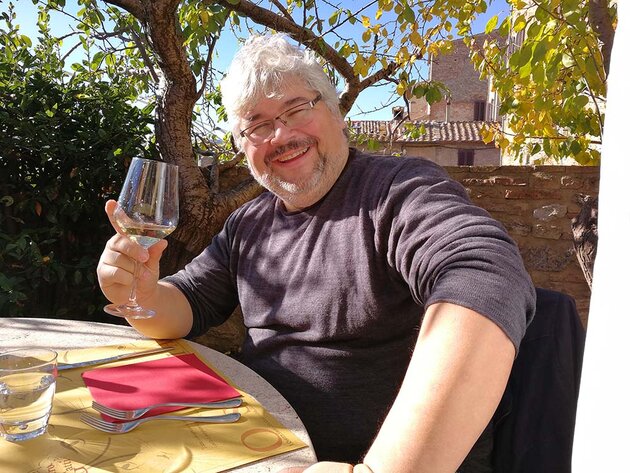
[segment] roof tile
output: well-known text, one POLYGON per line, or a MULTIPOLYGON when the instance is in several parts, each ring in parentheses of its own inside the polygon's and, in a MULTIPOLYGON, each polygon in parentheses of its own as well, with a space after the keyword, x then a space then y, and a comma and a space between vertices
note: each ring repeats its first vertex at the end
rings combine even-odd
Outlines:
POLYGON ((478 121, 455 121, 451 122, 435 121, 426 121, 404 122, 378 120, 364 120, 362 121, 350 121, 349 125, 355 133, 359 133, 381 141, 393 139, 399 142, 432 142, 436 143, 451 142, 482 142, 481 131, 483 125, 497 125, 499 123, 478 121), (422 133, 410 131, 410 125, 425 126, 422 133))

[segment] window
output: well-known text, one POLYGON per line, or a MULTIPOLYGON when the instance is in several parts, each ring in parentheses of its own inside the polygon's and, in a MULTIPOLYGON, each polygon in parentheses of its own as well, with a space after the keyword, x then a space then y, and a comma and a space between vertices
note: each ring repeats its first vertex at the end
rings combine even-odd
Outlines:
POLYGON ((486 102, 484 101, 475 101, 474 106, 474 116, 473 120, 476 121, 485 121, 486 109, 486 102))
POLYGON ((401 106, 397 106, 392 108, 392 110, 393 120, 398 121, 402 120, 404 117, 404 108, 401 106))
POLYGON ((458 166, 470 166, 474 165, 474 150, 470 149, 459 149, 458 152, 458 166))

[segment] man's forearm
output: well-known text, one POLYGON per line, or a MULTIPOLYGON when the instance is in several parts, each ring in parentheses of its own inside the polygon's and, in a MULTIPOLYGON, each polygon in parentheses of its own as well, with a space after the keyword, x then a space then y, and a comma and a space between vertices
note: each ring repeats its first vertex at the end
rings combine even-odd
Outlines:
POLYGON ((504 391, 516 351, 513 344, 500 328, 487 318, 473 311, 449 303, 439 303, 428 308, 409 367, 400 391, 377 437, 365 458, 365 463, 376 473, 396 472, 401 473, 453 473, 459 466, 489 421, 504 391))
POLYGON ((149 337, 157 339, 172 339, 184 337, 189 333, 192 326, 192 310, 187 299, 179 289, 169 283, 163 282, 159 282, 154 294, 151 298, 142 301, 142 305, 156 311, 156 315, 152 318, 148 319, 128 319, 129 323, 141 333, 149 337))

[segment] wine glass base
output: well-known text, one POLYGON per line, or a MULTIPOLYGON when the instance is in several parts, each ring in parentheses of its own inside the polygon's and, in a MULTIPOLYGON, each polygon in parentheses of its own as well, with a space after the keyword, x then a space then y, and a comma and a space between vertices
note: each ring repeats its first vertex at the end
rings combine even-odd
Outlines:
POLYGON ((105 306, 103 310, 107 313, 111 315, 123 318, 132 319, 146 319, 154 317, 157 313, 155 311, 150 309, 146 309, 140 306, 120 305, 110 304, 105 306))

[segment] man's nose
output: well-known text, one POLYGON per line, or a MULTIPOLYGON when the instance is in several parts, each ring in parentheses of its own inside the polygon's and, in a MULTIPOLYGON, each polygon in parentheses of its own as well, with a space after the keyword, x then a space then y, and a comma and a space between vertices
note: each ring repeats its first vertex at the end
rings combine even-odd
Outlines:
POLYGON ((275 127, 274 132, 270 141, 272 144, 276 144, 284 142, 292 135, 292 129, 286 125, 280 120, 275 120, 275 127))

